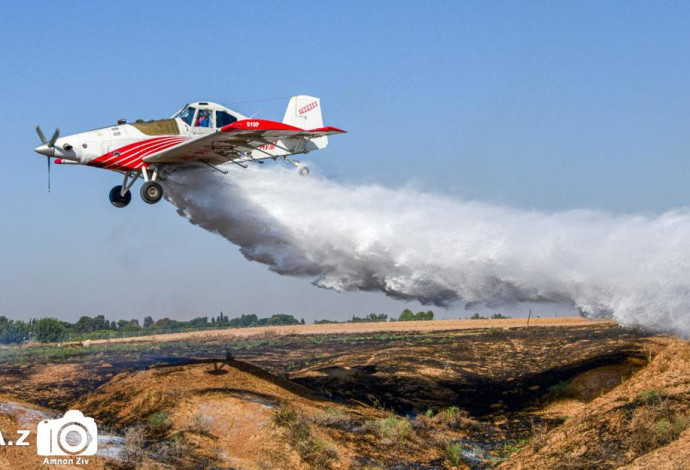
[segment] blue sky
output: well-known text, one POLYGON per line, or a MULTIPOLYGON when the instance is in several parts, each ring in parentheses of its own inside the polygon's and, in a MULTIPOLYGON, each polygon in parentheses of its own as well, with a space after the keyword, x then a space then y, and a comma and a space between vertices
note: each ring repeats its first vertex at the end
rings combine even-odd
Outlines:
MULTIPOLYGON (((615 213, 658 213, 688 205, 690 159, 690 4, 677 2, 480 2, 116 2, 2 2, 0 97, 4 112, 0 114, 0 198, 0 315, 23 318, 51 315, 70 320, 102 313, 113 319, 169 316, 181 319, 218 313, 290 313, 307 318, 341 318, 373 312, 397 313, 408 305, 377 294, 339 294, 314 288, 306 279, 281 277, 241 257, 234 246, 185 222, 168 203, 148 207, 136 197, 126 211, 112 208, 106 194, 120 176, 91 168, 53 167, 53 193, 46 193, 45 160, 31 150, 39 143, 32 127, 39 122, 47 134, 59 125, 65 135, 110 124, 120 118, 166 118, 189 100, 219 101, 246 114, 280 120, 290 94, 321 96, 326 123, 350 131, 310 158, 327 177, 349 183, 378 183, 393 187, 411 184, 430 191, 516 207, 547 211, 589 207, 615 213)), ((467 314, 459 308, 436 313, 447 317, 467 314)))

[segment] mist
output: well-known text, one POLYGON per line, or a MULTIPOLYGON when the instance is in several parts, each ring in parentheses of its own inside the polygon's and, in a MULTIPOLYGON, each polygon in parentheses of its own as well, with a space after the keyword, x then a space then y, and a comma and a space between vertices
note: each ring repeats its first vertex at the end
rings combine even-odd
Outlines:
POLYGON ((527 211, 420 191, 411 187, 389 188, 376 185, 343 184, 320 176, 299 177, 294 170, 277 167, 238 169, 226 175, 198 165, 170 170, 164 180, 166 197, 191 223, 218 234, 238 246, 245 258, 262 263, 278 274, 305 277, 318 287, 344 291, 379 291, 391 297, 445 307, 458 303, 496 306, 525 301, 547 301, 573 306, 589 317, 612 318, 624 325, 637 325, 690 337, 690 212, 684 208, 659 215, 616 215, 588 210, 556 212, 527 211))

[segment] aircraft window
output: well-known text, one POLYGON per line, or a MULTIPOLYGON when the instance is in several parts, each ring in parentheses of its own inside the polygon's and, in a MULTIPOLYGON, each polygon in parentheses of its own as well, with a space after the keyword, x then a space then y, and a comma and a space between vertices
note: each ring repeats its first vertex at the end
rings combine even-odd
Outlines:
POLYGON ((226 112, 222 111, 216 111, 216 126, 220 128, 227 125, 237 121, 236 117, 226 112))
POLYGON ((194 125, 196 127, 211 127, 211 110, 200 109, 194 125))
POLYGON ((193 119, 195 111, 195 107, 186 107, 185 109, 181 111, 177 117, 178 117, 191 126, 192 124, 193 119))

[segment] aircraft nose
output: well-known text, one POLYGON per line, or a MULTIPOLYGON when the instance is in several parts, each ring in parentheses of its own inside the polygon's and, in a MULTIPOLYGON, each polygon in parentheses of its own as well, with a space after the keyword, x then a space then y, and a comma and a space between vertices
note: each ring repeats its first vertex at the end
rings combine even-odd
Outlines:
POLYGON ((54 149, 47 146, 49 145, 45 144, 42 144, 34 149, 35 152, 46 156, 53 156, 53 151, 54 149))

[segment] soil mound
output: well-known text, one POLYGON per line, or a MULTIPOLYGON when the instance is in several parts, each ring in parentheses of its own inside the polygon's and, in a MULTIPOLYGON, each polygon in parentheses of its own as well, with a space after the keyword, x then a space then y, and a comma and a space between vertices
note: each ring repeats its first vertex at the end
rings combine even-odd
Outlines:
POLYGON ((200 361, 192 364, 158 367, 144 371, 120 374, 84 399, 77 407, 100 422, 115 428, 125 435, 122 468, 166 468, 174 461, 174 468, 231 468, 254 469, 277 468, 307 469, 314 468, 406 468, 406 462, 444 461, 447 441, 468 435, 461 428, 476 424, 457 408, 436 419, 429 417, 414 421, 354 402, 341 403, 317 397, 308 389, 241 361, 226 361, 200 361))
POLYGON ((575 412, 563 424, 553 429, 535 433, 527 446, 501 465, 501 469, 611 469, 615 468, 636 469, 656 468, 671 469, 687 469, 690 461, 690 344, 680 341, 673 341, 646 366, 626 381, 600 397, 577 408, 571 408, 575 412))

